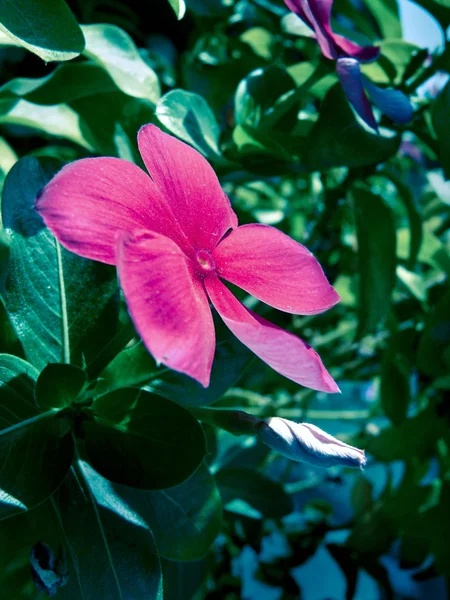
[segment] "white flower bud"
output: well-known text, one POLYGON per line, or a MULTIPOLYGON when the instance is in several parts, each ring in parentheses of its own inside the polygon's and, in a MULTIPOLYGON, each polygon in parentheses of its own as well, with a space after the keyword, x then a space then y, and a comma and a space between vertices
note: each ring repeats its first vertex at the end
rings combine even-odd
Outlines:
POLYGON ((274 450, 291 460, 305 462, 315 466, 326 467, 337 465, 360 468, 364 468, 366 461, 364 451, 349 445, 335 438, 313 425, 305 423, 298 423, 279 417, 271 417, 261 424, 258 429, 258 435, 260 440, 274 450))

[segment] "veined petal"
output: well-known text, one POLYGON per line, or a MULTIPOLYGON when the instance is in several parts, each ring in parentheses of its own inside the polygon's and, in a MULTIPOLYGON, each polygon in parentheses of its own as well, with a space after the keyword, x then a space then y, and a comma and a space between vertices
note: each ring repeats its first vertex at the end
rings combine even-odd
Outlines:
POLYGON ((239 302, 218 278, 214 274, 204 278, 206 289, 212 303, 225 323, 237 338, 260 358, 280 374, 302 385, 316 390, 334 393, 339 392, 338 387, 323 365, 319 356, 310 346, 294 335, 280 328, 252 312, 239 302))
POLYGON ((336 465, 361 468, 365 466, 366 462, 364 451, 347 444, 330 435, 313 425, 305 423, 298 423, 279 417, 272 417, 259 426, 258 435, 261 441, 277 452, 292 460, 304 462, 321 467, 328 467, 336 465))
POLYGON ((213 253, 218 275, 238 286, 269 305, 289 313, 307 315, 320 313, 330 308, 339 301, 339 296, 328 282, 319 263, 306 248, 275 228, 258 224, 239 226, 220 242, 213 253))
POLYGON ((342 87, 347 98, 361 118, 371 127, 378 132, 378 127, 376 122, 369 102, 365 94, 362 79, 359 61, 353 58, 341 58, 337 60, 336 68, 342 87))
POLYGON ((119 280, 134 324, 145 345, 157 361, 177 371, 187 374, 201 383, 204 387, 208 387, 215 346, 215 334, 209 302, 201 281, 194 277, 191 262, 174 242, 163 236, 143 230, 121 236, 118 246, 118 268, 119 280))
POLYGON ((396 123, 403 124, 410 122, 413 116, 413 108, 407 96, 402 91, 389 88, 381 88, 372 83, 364 76, 362 76, 362 82, 373 103, 380 109, 380 111, 391 119, 396 123))
POLYGON ((172 238, 183 247, 187 247, 187 241, 174 218, 170 216, 170 210, 159 190, 144 171, 130 162, 116 158, 89 158, 79 160, 65 166, 44 188, 36 200, 36 209, 43 218, 46 224, 62 245, 78 255, 110 264, 115 264, 116 234, 138 228, 148 228, 172 238))
POLYGON ((237 227, 237 218, 228 199, 222 189, 213 169, 202 155, 190 146, 163 132, 154 125, 150 124, 141 128, 138 135, 139 150, 146 166, 153 180, 161 191, 187 237, 196 250, 212 250, 221 238, 229 229, 237 227))

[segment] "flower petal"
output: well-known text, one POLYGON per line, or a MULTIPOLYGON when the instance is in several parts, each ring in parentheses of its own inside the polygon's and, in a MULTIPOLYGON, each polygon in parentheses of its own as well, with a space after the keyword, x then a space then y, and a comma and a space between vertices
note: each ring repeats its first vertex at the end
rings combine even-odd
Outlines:
POLYGON ((201 281, 193 277, 193 265, 174 242, 163 236, 147 231, 135 231, 130 234, 124 234, 118 242, 118 274, 132 320, 146 347, 158 361, 177 371, 187 374, 201 383, 204 387, 208 387, 215 346, 215 337, 211 311, 207 297, 201 281))
POLYGON ((207 292, 214 306, 225 323, 237 338, 260 358, 280 374, 302 385, 316 390, 335 393, 340 391, 338 387, 323 365, 317 353, 307 344, 292 334, 280 328, 252 312, 239 302, 225 286, 214 274, 204 279, 207 292))
POLYGON ((138 135, 139 150, 153 180, 160 189, 186 235, 196 250, 212 250, 221 238, 229 229, 237 227, 237 218, 212 168, 204 157, 190 146, 163 132, 154 125, 150 124, 141 128, 138 135))
POLYGON ((372 109, 364 91, 359 61, 353 58, 341 58, 337 60, 336 69, 345 94, 348 100, 353 106, 358 115, 371 127, 378 132, 378 127, 373 114, 372 109))
MULTIPOLYGON (((314 30, 318 42, 322 53, 327 58, 333 60, 338 57, 338 50, 335 46, 332 36, 323 27, 324 23, 319 20, 312 10, 313 6, 313 2, 306 0, 284 0, 289 9, 299 16, 302 20, 314 30)), ((332 2, 330 2, 330 11, 331 7, 332 2)))
POLYGON ((372 101, 380 110, 384 114, 396 123, 403 124, 410 122, 413 116, 413 108, 407 96, 402 91, 389 88, 381 88, 372 83, 363 75, 362 80, 363 84, 372 101))
POLYGON ((367 46, 361 46, 338 34, 332 32, 332 36, 335 43, 342 51, 347 56, 357 59, 362 62, 371 62, 379 58, 380 54, 380 48, 371 45, 367 46))
POLYGON ((339 300, 339 296, 328 282, 319 263, 306 248, 275 228, 258 224, 239 226, 220 242, 213 253, 218 275, 238 286, 269 305, 290 313, 307 315, 320 313, 334 306, 339 300))
POLYGON ((187 247, 187 240, 174 219, 170 217, 170 210, 161 194, 148 175, 133 163, 116 158, 89 158, 79 160, 65 166, 44 188, 36 200, 35 207, 51 231, 64 246, 78 255, 110 264, 115 264, 116 236, 119 232, 128 231, 138 228, 148 228, 172 238, 182 246, 187 247))
POLYGON ((347 444, 330 435, 313 425, 305 423, 298 423, 279 417, 272 417, 258 427, 258 436, 261 441, 284 456, 292 460, 304 462, 321 467, 328 467, 336 465, 361 468, 365 466, 366 462, 364 451, 347 444))

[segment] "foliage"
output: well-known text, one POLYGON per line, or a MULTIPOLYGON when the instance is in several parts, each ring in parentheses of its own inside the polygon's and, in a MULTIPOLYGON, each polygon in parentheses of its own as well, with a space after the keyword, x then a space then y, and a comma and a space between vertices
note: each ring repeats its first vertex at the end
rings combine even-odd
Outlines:
MULTIPOLYGON (((104 2, 83 0, 0 0, 0 173, 3 227, 0 232, 0 492, 1 586, 3 597, 15 600, 44 598, 206 600, 244 598, 317 598, 419 597, 426 583, 429 597, 446 598, 445 581, 450 575, 449 461, 450 377, 450 217, 449 162, 450 84, 438 85, 449 68, 449 47, 433 54, 403 40, 397 2, 390 0, 334 2, 333 29, 361 44, 380 42, 380 59, 361 68, 374 84, 402 90, 414 105, 414 118, 401 126, 376 112, 380 132, 366 128, 346 99, 331 62, 322 57, 316 41, 280 0, 172 0, 104 2), (218 345, 209 389, 156 364, 136 335, 118 287, 115 268, 77 257, 61 247, 34 210, 34 199, 56 171, 74 159, 101 154, 141 163, 136 144, 137 129, 151 121, 191 145, 211 162, 242 223, 271 224, 307 246, 320 261, 342 301, 325 314, 300 318, 259 305, 257 311, 312 343, 343 390, 340 397, 305 390, 268 369, 217 322, 218 345), (249 435, 236 436, 203 420, 202 406, 221 410, 236 408, 257 416, 313 421, 344 440, 367 450, 368 462, 364 473, 336 467, 325 471, 280 457, 249 435)), ((437 19, 444 32, 450 22, 448 0, 419 0, 419 4, 437 19)), ((258 302, 241 292, 240 298, 252 309, 258 302)))

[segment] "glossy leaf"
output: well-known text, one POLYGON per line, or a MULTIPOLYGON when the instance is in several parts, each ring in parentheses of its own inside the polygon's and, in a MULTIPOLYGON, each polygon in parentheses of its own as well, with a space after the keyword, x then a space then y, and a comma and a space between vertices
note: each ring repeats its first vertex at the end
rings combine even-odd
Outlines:
POLYGON ((0 98, 7 97, 21 98, 32 103, 42 105, 55 105, 69 102, 78 98, 95 94, 116 91, 117 87, 111 78, 100 65, 88 62, 68 63, 61 65, 50 74, 41 78, 17 78, 7 82, 0 89, 0 98))
POLYGON ((82 25, 82 29, 86 42, 86 47, 83 54, 101 65, 108 73, 119 89, 131 96, 148 100, 155 104, 160 96, 159 82, 156 74, 141 57, 138 50, 130 36, 117 26, 109 24, 82 25))
POLYGON ((28 363, 16 357, 8 355, 0 355, 0 383, 1 387, 0 404, 0 519, 32 508, 47 499, 61 482, 69 469, 73 453, 73 442, 63 421, 58 419, 56 411, 50 411, 40 414, 34 402, 33 395, 34 382, 37 377, 37 371, 28 363))
POLYGON ((29 102, 23 99, 17 100, 9 98, 0 101, 0 124, 11 125, 18 125, 31 128, 42 133, 66 139, 88 150, 92 150, 92 148, 90 132, 85 130, 79 116, 72 108, 65 104, 58 104, 50 106, 43 106, 29 102))
POLYGON ((48 410, 52 408, 56 408, 60 409, 69 406, 77 397, 86 383, 87 379, 86 373, 81 369, 73 365, 56 363, 49 363, 40 374, 36 383, 35 396, 36 402, 41 410, 48 410))
POLYGON ((394 215, 390 207, 385 204, 382 198, 361 187, 355 187, 352 192, 354 201, 358 247, 359 277, 359 325, 358 332, 359 336, 374 332, 389 312, 391 304, 391 295, 395 284, 396 250, 396 232, 394 215))
POLYGON ((103 598, 110 600, 140 600, 145 597, 151 600, 162 600, 162 582, 160 564, 154 539, 151 532, 142 520, 115 492, 111 484, 95 472, 88 464, 78 459, 54 497, 54 502, 67 546, 70 575, 67 583, 57 594, 63 599, 82 598, 86 600, 96 600, 103 598))
POLYGON ((159 120, 168 131, 194 147, 208 158, 217 159, 221 154, 219 146, 220 129, 215 117, 207 103, 200 95, 178 89, 169 92, 161 98, 156 107, 156 114, 159 120))
POLYGON ((182 19, 186 11, 186 5, 184 0, 168 0, 178 20, 182 19))
POLYGON ((42 368, 49 362, 63 362, 76 361, 84 335, 90 330, 115 292, 117 285, 115 272, 113 268, 75 256, 59 246, 52 235, 45 227, 41 218, 34 210, 34 199, 59 165, 50 159, 39 162, 34 158, 25 158, 18 162, 9 173, 3 190, 2 209, 3 222, 10 242, 10 258, 8 278, 6 284, 5 301, 9 316, 24 349, 26 358, 38 368, 42 368), (29 311, 31 305, 35 310, 29 311))
POLYGON ((93 406, 95 421, 86 421, 83 425, 87 453, 94 468, 105 477, 112 481, 143 489, 162 489, 180 484, 192 474, 204 458, 206 451, 204 434, 198 422, 188 411, 177 404, 148 392, 132 388, 123 388, 97 398, 93 406))
POLYGON ((201 465, 186 481, 179 485, 166 490, 150 491, 132 490, 123 486, 115 486, 116 491, 132 509, 136 511, 152 531, 156 541, 160 555, 171 560, 188 561, 197 560, 205 556, 220 530, 222 514, 221 499, 213 478, 205 465, 201 465))
POLYGON ((6 0, 0 0, 0 30, 12 38, 13 42, 18 43, 27 49, 36 54, 45 61, 63 61, 73 59, 83 51, 84 45, 83 35, 72 13, 64 0, 17 0, 13 2, 6 0))

